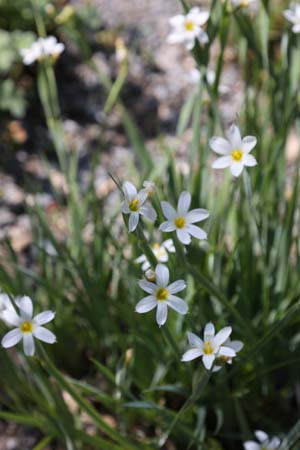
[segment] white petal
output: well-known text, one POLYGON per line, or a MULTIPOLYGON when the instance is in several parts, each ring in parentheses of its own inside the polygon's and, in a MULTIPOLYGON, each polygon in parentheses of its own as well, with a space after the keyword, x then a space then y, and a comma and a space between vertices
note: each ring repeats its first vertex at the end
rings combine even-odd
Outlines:
POLYGON ((173 221, 175 217, 177 214, 175 210, 171 204, 165 201, 162 201, 161 203, 161 207, 164 215, 169 221, 173 221))
POLYGON ((24 296, 18 299, 18 305, 20 309, 20 312, 21 316, 26 318, 31 319, 32 318, 33 310, 33 304, 31 299, 27 296, 24 296))
POLYGON ((242 163, 238 162, 234 162, 233 164, 232 162, 230 169, 233 176, 237 177, 242 173, 244 165, 242 163))
POLYGON ((146 280, 140 280, 139 282, 139 286, 146 292, 150 294, 153 294, 157 289, 157 288, 156 284, 153 283, 146 280))
POLYGON ((224 156, 215 160, 212 164, 212 168, 217 169, 222 169, 226 168, 230 166, 232 162, 232 160, 231 156, 224 156))
POLYGON ((47 323, 53 320, 55 316, 55 314, 53 311, 49 310, 48 310, 38 314, 34 317, 34 322, 38 325, 42 325, 47 323))
POLYGON ((187 332, 188 339, 189 343, 192 347, 198 347, 202 348, 204 344, 202 340, 198 336, 193 333, 189 332, 187 332))
POLYGON ((130 182, 125 182, 123 185, 123 192, 126 200, 129 204, 137 195, 137 191, 134 185, 130 182))
POLYGON ((185 191, 183 191, 180 195, 178 202, 178 208, 177 208, 179 217, 180 216, 185 216, 189 209, 191 202, 191 195, 189 192, 185 191))
POLYGON ((175 44, 180 43, 184 41, 184 38, 182 33, 177 33, 179 32, 175 31, 171 33, 167 36, 167 43, 171 44, 175 44))
POLYGON ((193 37, 191 38, 186 40, 185 45, 187 50, 192 50, 195 44, 195 38, 193 37))
POLYGON ((209 322, 211 323, 207 323, 204 330, 204 341, 210 340, 214 337, 215 333, 215 328, 213 324, 213 323, 209 322))
POLYGON ((178 238, 180 242, 181 242, 185 245, 189 245, 191 241, 191 238, 189 234, 186 229, 177 229, 176 232, 178 238))
POLYGON ((211 138, 209 142, 210 146, 215 153, 222 155, 228 155, 231 153, 232 149, 232 147, 229 141, 228 140, 221 137, 217 137, 215 136, 211 138))
POLYGON ((170 18, 169 19, 169 24, 174 27, 178 27, 184 24, 185 20, 185 16, 183 15, 176 15, 170 18))
POLYGON ((215 355, 211 354, 212 355, 205 355, 207 354, 203 355, 203 363, 206 369, 209 370, 210 370, 212 366, 215 359, 215 355))
POLYGON ((243 444, 244 448, 244 450, 259 450, 261 449, 260 445, 253 441, 248 441, 243 444))
POLYGON ((147 200, 148 196, 147 192, 144 190, 140 190, 142 191, 139 191, 136 197, 137 198, 139 202, 139 206, 143 205, 143 203, 147 200))
POLYGON ((174 243, 172 239, 168 239, 166 240, 162 243, 162 247, 163 245, 168 251, 169 252, 174 253, 176 250, 174 246, 174 243))
POLYGON ((186 218, 187 222, 190 223, 195 223, 201 221, 202 221, 209 217, 209 212, 205 209, 197 208, 199 209, 194 209, 187 213, 186 218))
POLYGON ((295 20, 295 15, 294 11, 288 9, 288 10, 283 11, 283 14, 285 18, 289 21, 293 23, 295 20))
POLYGON ((36 327, 35 327, 33 332, 33 336, 42 341, 46 343, 52 344, 56 342, 56 336, 49 330, 44 327, 40 326, 36 327))
POLYGON ((256 146, 257 142, 257 138, 253 136, 247 136, 242 139, 242 150, 246 153, 248 153, 256 146))
POLYGON ((156 280, 157 286, 162 287, 167 287, 167 286, 169 282, 169 270, 166 266, 162 264, 158 264, 155 269, 156 276, 156 280))
POLYGON ((241 136, 240 131, 236 124, 232 124, 232 125, 227 132, 227 137, 229 140, 231 144, 233 149, 240 149, 242 144, 241 136))
POLYGON ((229 347, 231 348, 237 353, 242 350, 242 349, 244 346, 243 342, 242 342, 238 340, 234 340, 236 341, 231 341, 228 346, 226 343, 226 341, 224 345, 229 347))
POLYGON ((131 210, 130 210, 126 201, 123 201, 121 204, 121 209, 122 213, 127 214, 131 213, 131 210))
POLYGON ((268 441, 269 437, 264 431, 258 430, 254 432, 255 436, 259 442, 264 443, 267 441, 268 441))
POLYGON ((198 357, 202 356, 203 352, 199 349, 194 348, 186 351, 183 355, 181 359, 181 361, 185 362, 193 360, 198 357))
POLYGON ((273 437, 270 442, 269 445, 269 449, 271 450, 275 450, 279 449, 281 441, 279 438, 275 437, 273 437))
POLYGON ((160 326, 164 325, 167 319, 168 310, 167 306, 165 302, 158 302, 157 306, 156 319, 158 325, 160 326))
POLYGON ((232 328, 230 327, 225 327, 219 331, 214 337, 212 341, 212 346, 214 347, 218 347, 222 345, 226 340, 228 338, 232 331, 232 328))
POLYGON ((203 26, 207 21, 209 17, 209 12, 207 11, 200 11, 196 13, 198 14, 192 14, 192 20, 198 25, 203 26))
POLYGON ((133 261, 138 264, 139 264, 144 262, 148 260, 147 259, 145 255, 142 255, 140 256, 133 261))
POLYGON ((257 165, 257 162, 255 158, 251 155, 248 155, 248 154, 244 156, 244 160, 243 161, 245 166, 247 166, 252 167, 257 165))
POLYGON ((23 334, 23 346, 24 352, 26 356, 33 356, 35 351, 35 346, 33 336, 31 333, 25 333, 27 334, 23 334))
POLYGON ((195 226, 196 225, 189 224, 186 229, 188 232, 190 234, 194 237, 198 239, 203 240, 207 239, 207 233, 199 227, 195 226))
POLYGON ((16 328, 6 333, 2 339, 1 344, 4 348, 9 348, 17 344, 22 338, 22 334, 19 328, 16 328))
POLYGON ((209 42, 209 37, 207 33, 205 31, 201 30, 200 31, 198 38, 200 42, 201 45, 203 46, 209 42))
POLYGON ((7 325, 14 326, 18 327, 21 321, 20 317, 18 316, 16 312, 8 309, 4 309, 0 314, 0 317, 7 325))
POLYGON ((129 229, 129 232, 133 232, 136 228, 138 224, 139 220, 139 213, 137 212, 131 212, 130 216, 129 217, 129 221, 128 225, 129 229))
POLYGON ((218 356, 223 356, 232 358, 236 356, 236 355, 235 351, 231 348, 225 346, 221 346, 218 352, 218 356))
POLYGON ((295 33, 299 33, 300 31, 300 24, 298 23, 296 24, 294 24, 292 28, 292 31, 295 33))
POLYGON ((155 222, 156 218, 157 218, 157 214, 155 210, 152 206, 152 205, 148 203, 140 207, 140 213, 146 217, 153 222, 155 222))
POLYGON ((142 269, 145 273, 151 266, 148 260, 147 260, 143 263, 142 268, 142 269))
POLYGON ((164 222, 160 225, 159 229, 164 232, 170 232, 175 230, 176 228, 175 224, 173 224, 175 223, 170 221, 166 221, 164 222))
POLYGON ((152 295, 150 295, 140 300, 136 306, 135 311, 139 313, 145 313, 150 311, 156 307, 157 303, 157 302, 152 295))
POLYGON ((184 315, 187 314, 188 310, 188 306, 185 301, 184 301, 180 298, 176 296, 171 295, 166 302, 171 308, 180 314, 184 315))
POLYGON ((179 292, 185 289, 186 287, 186 282, 183 280, 178 280, 172 283, 167 287, 168 291, 170 294, 174 294, 179 292))

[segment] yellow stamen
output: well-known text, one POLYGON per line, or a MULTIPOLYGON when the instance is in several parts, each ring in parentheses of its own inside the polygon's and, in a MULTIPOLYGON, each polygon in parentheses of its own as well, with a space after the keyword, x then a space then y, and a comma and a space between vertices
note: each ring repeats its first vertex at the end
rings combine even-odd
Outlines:
POLYGON ((165 301, 168 297, 168 293, 167 289, 161 287, 157 290, 156 294, 156 297, 158 301, 165 301))
POLYGON ((177 228, 181 229, 185 227, 186 223, 186 222, 185 218, 181 216, 182 217, 177 217, 174 221, 175 224, 177 228))
POLYGON ((241 0, 240 2, 240 6, 243 7, 248 7, 249 5, 249 4, 248 0, 241 0))
POLYGON ((242 151, 238 149, 234 150, 231 154, 231 155, 234 160, 235 161, 239 163, 243 156, 243 151, 242 151))
POLYGON ((136 199, 132 200, 129 205, 129 209, 134 212, 137 212, 139 207, 139 201, 136 197, 136 199))
POLYGON ((160 248, 160 244, 158 243, 154 243, 153 248, 154 249, 158 250, 160 248))
POLYGON ((213 353, 214 350, 211 345, 210 341, 205 341, 204 345, 203 352, 208 355, 213 353))
POLYGON ((185 23, 185 27, 187 31, 193 31, 195 27, 194 23, 191 20, 187 19, 185 23))
POLYGON ((33 330, 33 324, 31 322, 27 321, 26 321, 22 323, 20 328, 21 328, 22 333, 31 333, 33 330))

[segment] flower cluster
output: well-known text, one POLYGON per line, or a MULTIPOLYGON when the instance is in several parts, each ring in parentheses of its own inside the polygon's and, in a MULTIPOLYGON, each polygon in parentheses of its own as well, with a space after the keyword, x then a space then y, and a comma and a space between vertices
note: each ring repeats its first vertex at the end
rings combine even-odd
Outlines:
POLYGON ((40 61, 46 58, 50 57, 56 59, 64 50, 65 46, 57 41, 56 37, 50 36, 46 38, 40 38, 32 44, 30 48, 20 50, 20 53, 23 59, 23 63, 26 65, 30 65, 36 61, 40 61))
POLYGON ((46 343, 52 344, 56 342, 56 338, 54 334, 43 326, 45 324, 53 320, 55 316, 54 312, 49 310, 38 314, 33 317, 33 304, 31 299, 27 296, 17 297, 13 303, 6 294, 0 294, 0 319, 5 322, 8 326, 13 326, 14 328, 2 337, 1 345, 5 348, 10 348, 23 340, 23 346, 25 355, 29 356, 33 356, 35 352, 35 347, 34 338, 38 339, 46 343), (15 304, 19 310, 19 314, 16 313, 15 304))

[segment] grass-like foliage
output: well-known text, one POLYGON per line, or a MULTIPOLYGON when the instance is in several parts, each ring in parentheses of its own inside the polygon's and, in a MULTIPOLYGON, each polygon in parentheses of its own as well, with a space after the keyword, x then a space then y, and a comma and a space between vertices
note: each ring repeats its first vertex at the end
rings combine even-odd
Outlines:
MULTIPOLYGON (((69 150, 63 131, 53 57, 44 54, 36 58, 36 84, 55 151, 66 186, 64 196, 53 187, 57 208, 57 222, 63 210, 65 227, 63 234, 42 208, 33 201, 28 207, 33 233, 33 261, 19 257, 7 241, 3 247, 0 275, 0 289, 12 299, 25 295, 33 299, 34 315, 47 310, 55 311, 55 318, 47 327, 56 335, 57 343, 49 345, 36 341, 35 356, 24 356, 21 342, 13 349, 0 349, 1 419, 30 426, 40 431, 42 437, 35 450, 58 444, 67 450, 94 449, 108 450, 177 449, 229 450, 242 449, 245 441, 255 441, 254 430, 263 430, 270 436, 278 436, 280 443, 247 444, 247 450, 262 448, 286 450, 300 447, 299 394, 300 284, 299 155, 288 164, 286 148, 290 133, 299 134, 300 93, 300 39, 282 13, 287 3, 262 0, 254 11, 229 1, 213 0, 199 39, 181 39, 193 56, 199 72, 199 79, 182 108, 177 127, 178 146, 188 126, 192 131, 184 172, 176 159, 176 145, 169 147, 161 136, 157 139, 158 155, 148 151, 138 129, 120 97, 130 67, 128 50, 119 43, 119 67, 116 79, 112 80, 96 66, 80 19, 73 12, 53 30, 59 35, 63 31, 101 81, 107 95, 103 112, 108 116, 117 110, 135 156, 135 169, 128 167, 128 176, 120 181, 114 173, 115 195, 99 199, 95 190, 93 167, 99 161, 91 161, 91 179, 85 189, 80 188, 78 156, 69 150), (220 111, 220 80, 227 48, 235 48, 243 82, 241 109, 237 112, 235 132, 249 140, 229 142, 212 137, 225 137, 229 124, 224 124, 220 111), (205 326, 210 322, 225 335, 231 326, 231 338, 245 344, 232 358, 225 352, 222 357, 223 339, 212 359, 214 342, 207 334, 202 344, 188 332, 202 338, 205 326), (192 228, 191 243, 183 231, 189 220, 186 209, 175 212, 166 202, 175 208, 182 191, 191 193, 190 210, 201 208, 210 214, 202 211, 201 233, 192 228), (250 163, 233 176, 228 168, 215 170, 215 149, 228 158, 226 167, 243 162, 250 141, 252 145, 250 163), (180 299, 168 308, 167 320, 165 315, 172 282, 183 280, 173 290, 180 299), (209 83, 208 67, 210 63, 213 45, 216 77, 209 83), (199 359, 181 361, 183 353, 197 348, 199 359), (171 277, 165 284, 165 268, 155 266, 163 254, 171 277), (142 253, 148 260, 146 276, 136 260, 142 253), (158 253, 156 244, 171 238, 174 244, 158 253), (135 307, 145 296, 152 296, 153 305, 135 307), (141 193, 137 196, 125 182, 133 183, 141 193)), ((45 37, 48 24, 43 2, 33 0, 28 5, 35 19, 37 37, 45 37)), ((24 336, 32 331, 31 317, 26 316, 20 328, 24 336)), ((178 14, 188 14, 194 4, 178 2, 178 14)), ((11 329, 3 320, 0 324, 2 337, 11 329)))

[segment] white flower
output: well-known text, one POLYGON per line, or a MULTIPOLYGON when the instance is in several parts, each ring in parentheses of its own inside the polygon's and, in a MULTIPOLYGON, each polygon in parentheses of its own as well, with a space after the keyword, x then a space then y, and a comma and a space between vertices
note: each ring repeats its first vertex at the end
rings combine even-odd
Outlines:
POLYGON ((185 280, 177 280, 169 285, 169 270, 165 265, 159 264, 155 268, 156 279, 155 283, 144 280, 139 280, 139 286, 146 292, 150 294, 150 295, 140 300, 136 307, 136 312, 141 313, 145 313, 152 310, 157 306, 156 317, 157 324, 160 326, 164 325, 167 319, 168 307, 183 315, 187 314, 188 308, 186 303, 180 298, 174 295, 175 294, 185 289, 186 285, 185 280))
POLYGON ((184 191, 180 195, 177 207, 177 211, 166 201, 161 202, 163 213, 167 220, 160 225, 159 229, 164 232, 171 232, 176 230, 177 237, 182 243, 186 245, 190 244, 192 236, 198 239, 207 239, 207 234, 199 227, 192 224, 204 220, 209 217, 209 212, 204 209, 195 209, 188 212, 191 202, 191 193, 184 191))
POLYGON ((210 370, 212 367, 216 358, 219 357, 225 357, 232 358, 236 356, 235 351, 231 348, 221 344, 225 343, 232 331, 232 327, 226 327, 222 329, 215 335, 215 328, 212 323, 208 323, 205 327, 204 332, 204 340, 201 339, 193 333, 187 332, 189 344, 192 348, 188 350, 183 354, 182 359, 185 362, 190 361, 198 357, 202 357, 203 363, 206 369, 210 370))
POLYGON ((209 17, 209 11, 201 11, 198 7, 194 7, 185 15, 177 15, 169 19, 169 22, 172 28, 172 30, 167 39, 169 43, 183 43, 189 51, 194 47, 196 39, 199 39, 201 45, 205 45, 208 41, 208 37, 207 33, 203 30, 203 26, 207 21, 209 17))
POLYGON ((259 5, 258 4, 257 0, 231 0, 231 3, 232 7, 235 7, 248 8, 246 9, 251 8, 249 9, 255 8, 259 5))
POLYGON ((20 50, 20 53, 23 59, 23 63, 26 65, 29 65, 36 61, 44 58, 49 57, 57 58, 63 51, 65 47, 64 44, 57 42, 56 37, 50 36, 46 38, 40 38, 32 44, 30 48, 20 50))
MULTIPOLYGON (((229 337, 224 343, 224 346, 230 348, 234 350, 236 354, 241 351, 244 346, 244 345, 241 341, 237 340, 231 341, 229 337)), ((213 368, 213 372, 217 372, 221 369, 223 364, 225 363, 232 364, 232 357, 221 356, 216 359, 216 363, 213 368), (218 365, 216 364, 222 364, 222 365, 218 365)))
POLYGON ((300 33, 300 3, 297 3, 293 2, 292 4, 291 2, 289 9, 285 10, 283 14, 286 19, 293 24, 292 31, 295 33, 300 33))
POLYGON ((279 449, 280 445, 280 440, 278 437, 274 437, 270 438, 269 437, 265 432, 258 430, 256 432, 255 430, 255 435, 259 443, 252 441, 248 441, 243 444, 245 450, 275 450, 279 449))
MULTIPOLYGON (((200 71, 196 68, 192 68, 194 69, 191 69, 187 76, 187 81, 192 84, 199 84, 199 83, 201 79, 201 75, 200 71)), ((215 81, 216 74, 214 70, 208 69, 206 75, 208 85, 212 87, 215 81)), ((220 95, 225 94, 226 94, 230 91, 229 87, 222 84, 219 84, 218 90, 220 95)))
POLYGON ((125 182, 123 185, 123 192, 126 200, 122 202, 121 209, 124 214, 130 214, 129 219, 129 233, 135 230, 138 224, 140 214, 145 216, 153 222, 156 220, 157 215, 154 209, 151 204, 147 202, 148 194, 143 190, 138 192, 133 184, 129 182, 125 182))
POLYGON ((145 191, 147 193, 148 197, 150 197, 154 195, 156 190, 156 187, 154 182, 147 180, 145 180, 143 184, 143 188, 142 191, 145 191))
MULTIPOLYGON (((159 262, 164 263, 168 261, 168 252, 173 253, 175 253, 175 249, 174 244, 172 239, 167 239, 167 240, 162 243, 163 244, 155 243, 152 247, 152 249, 153 253, 158 261, 159 262)), ((135 262, 138 263, 143 263, 142 265, 142 269, 144 272, 148 270, 151 266, 146 256, 147 255, 142 255, 136 259, 135 262)))
POLYGON ((32 356, 35 351, 34 337, 44 342, 52 344, 56 342, 56 338, 54 334, 44 327, 41 326, 51 321, 55 317, 55 313, 49 310, 41 313, 33 317, 33 307, 32 300, 26 296, 16 299, 16 303, 19 308, 20 315, 17 314, 14 309, 7 308, 7 309, 3 311, 2 316, 3 320, 8 324, 17 327, 5 334, 1 342, 1 343, 4 348, 9 348, 15 345, 23 338, 23 343, 24 353, 28 356, 32 356))
POLYGON ((212 167, 216 169, 221 169, 229 167, 233 176, 238 177, 242 172, 245 166, 253 167, 253 166, 257 165, 257 161, 253 156, 249 154, 256 144, 258 140, 253 136, 248 136, 241 138, 240 130, 234 123, 229 129, 227 133, 227 139, 220 137, 212 137, 210 140, 210 146, 213 151, 223 156, 213 162, 212 167))

